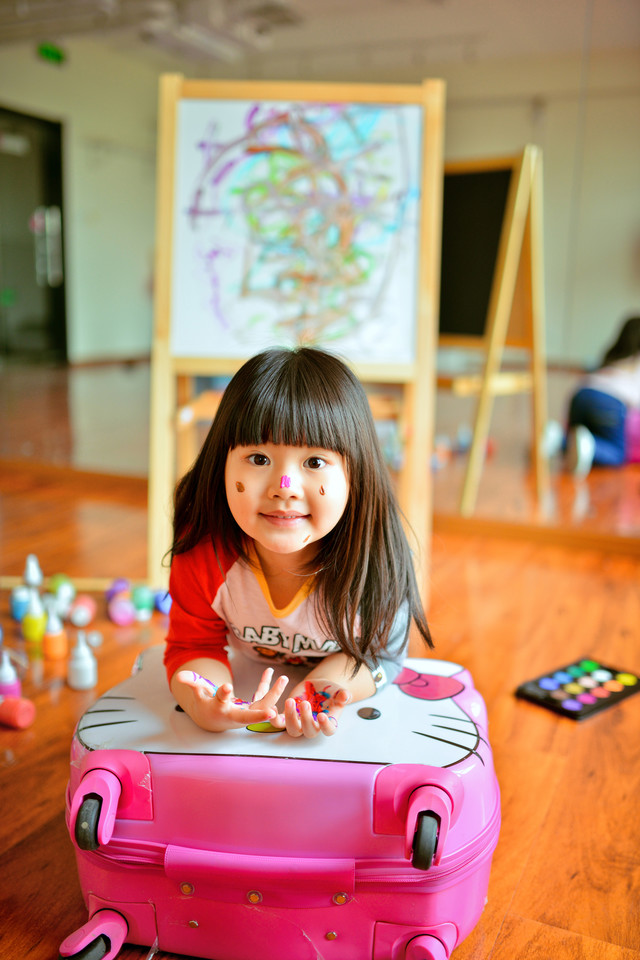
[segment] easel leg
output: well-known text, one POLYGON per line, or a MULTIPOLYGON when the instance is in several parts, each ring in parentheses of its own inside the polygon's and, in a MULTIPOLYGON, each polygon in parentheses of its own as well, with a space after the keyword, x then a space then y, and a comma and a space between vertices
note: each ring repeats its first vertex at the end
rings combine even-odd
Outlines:
POLYGON ((530 205, 534 164, 534 148, 526 147, 517 170, 513 171, 502 228, 487 317, 486 335, 487 349, 485 367, 479 397, 473 436, 460 504, 460 514, 470 516, 474 510, 485 453, 494 394, 497 386, 496 378, 502 359, 513 302, 530 205))
POLYGON ((175 378, 172 373, 167 349, 163 344, 156 347, 152 361, 150 453, 148 507, 148 551, 147 564, 149 585, 160 588, 168 584, 168 569, 163 564, 163 557, 170 548, 172 540, 172 525, 171 510, 173 483, 175 475, 175 378))
POLYGON ((533 389, 533 439, 532 462, 535 475, 538 504, 544 504, 548 497, 550 488, 548 459, 542 455, 541 444, 548 416, 547 402, 544 293, 543 255, 542 184, 542 154, 537 150, 533 174, 529 223, 530 227, 531 267, 531 299, 532 349, 531 358, 533 389))

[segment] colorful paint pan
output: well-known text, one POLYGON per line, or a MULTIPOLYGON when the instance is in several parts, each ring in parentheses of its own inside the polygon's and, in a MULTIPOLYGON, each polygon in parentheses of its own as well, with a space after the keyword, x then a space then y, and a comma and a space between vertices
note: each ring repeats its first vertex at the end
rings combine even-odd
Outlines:
POLYGON ((516 689, 516 696, 546 708, 563 716, 576 720, 581 720, 610 707, 640 691, 640 675, 602 664, 592 658, 585 657, 522 684, 516 689))

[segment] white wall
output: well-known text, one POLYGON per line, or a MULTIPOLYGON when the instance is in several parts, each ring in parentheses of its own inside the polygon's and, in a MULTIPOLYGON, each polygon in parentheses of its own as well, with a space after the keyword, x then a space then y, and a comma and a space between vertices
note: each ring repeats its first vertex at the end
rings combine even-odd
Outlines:
MULTIPOLYGON (((352 80, 370 82, 417 82, 425 75, 447 80, 446 154, 449 159, 513 153, 530 141, 543 147, 545 171, 545 252, 548 355, 551 360, 582 364, 594 363, 626 312, 640 312, 640 50, 604 55, 592 54, 586 74, 578 57, 555 57, 502 61, 429 64, 391 61, 363 65, 356 57, 328 58, 323 76, 305 76, 303 58, 297 64, 297 79, 352 80)), ((70 59, 61 70, 38 62, 30 48, 3 48, 0 64, 0 105, 65 122, 66 222, 69 344, 70 360, 135 356, 150 349, 152 311, 148 291, 153 249, 155 140, 157 72, 151 67, 85 40, 65 44, 70 59)), ((293 79, 275 60, 261 70, 260 77, 293 79)), ((228 77, 247 75, 246 67, 224 68, 228 77)))
POLYGON ((69 360, 74 362, 145 355, 149 352, 152 326, 151 282, 154 240, 157 73, 149 67, 106 50, 98 44, 86 40, 64 43, 69 59, 61 68, 38 60, 32 47, 3 47, 0 59, 0 105, 63 123, 67 319, 69 360))

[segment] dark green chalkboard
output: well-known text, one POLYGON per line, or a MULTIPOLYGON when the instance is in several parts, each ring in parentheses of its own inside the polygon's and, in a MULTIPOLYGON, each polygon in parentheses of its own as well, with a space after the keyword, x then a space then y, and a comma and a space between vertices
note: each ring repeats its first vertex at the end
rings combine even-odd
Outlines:
POLYGON ((481 338, 484 334, 490 295, 512 172, 512 167, 500 169, 488 169, 459 172, 445 172, 443 192, 443 212, 440 309, 440 335, 481 338))

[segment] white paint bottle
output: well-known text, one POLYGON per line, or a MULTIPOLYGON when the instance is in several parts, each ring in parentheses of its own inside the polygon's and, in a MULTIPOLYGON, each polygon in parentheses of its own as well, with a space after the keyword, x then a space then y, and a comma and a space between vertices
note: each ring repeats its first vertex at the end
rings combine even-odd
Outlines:
POLYGON ((97 683, 97 661, 88 644, 84 631, 78 631, 76 644, 72 651, 68 665, 67 682, 72 689, 79 690, 86 690, 94 688, 97 683))

